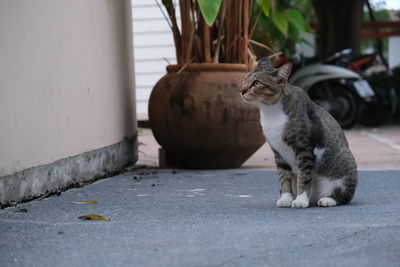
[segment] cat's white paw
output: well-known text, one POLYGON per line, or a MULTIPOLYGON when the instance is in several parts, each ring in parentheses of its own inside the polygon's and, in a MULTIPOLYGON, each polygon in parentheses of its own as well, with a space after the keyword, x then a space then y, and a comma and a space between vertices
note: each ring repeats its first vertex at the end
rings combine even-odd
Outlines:
POLYGON ((307 208, 309 205, 309 199, 306 193, 307 192, 304 192, 296 197, 296 198, 292 203, 291 207, 294 208, 307 208))
POLYGON ((325 207, 329 207, 336 206, 337 204, 337 202, 332 198, 328 197, 324 197, 320 199, 319 199, 317 203, 319 207, 320 206, 325 207))
POLYGON ((282 193, 281 198, 277 200, 277 203, 276 203, 278 207, 291 207, 291 205, 293 201, 293 197, 291 193, 282 193))

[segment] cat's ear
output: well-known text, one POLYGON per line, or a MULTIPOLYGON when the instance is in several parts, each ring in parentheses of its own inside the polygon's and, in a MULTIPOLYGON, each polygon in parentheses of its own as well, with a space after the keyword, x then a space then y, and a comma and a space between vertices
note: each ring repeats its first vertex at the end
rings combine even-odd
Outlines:
POLYGON ((283 88, 283 92, 285 95, 289 95, 290 93, 290 89, 289 88, 291 87, 286 86, 283 88))
POLYGON ((277 76, 282 79, 286 81, 287 81, 291 73, 292 69, 292 63, 288 62, 279 68, 278 71, 277 76))

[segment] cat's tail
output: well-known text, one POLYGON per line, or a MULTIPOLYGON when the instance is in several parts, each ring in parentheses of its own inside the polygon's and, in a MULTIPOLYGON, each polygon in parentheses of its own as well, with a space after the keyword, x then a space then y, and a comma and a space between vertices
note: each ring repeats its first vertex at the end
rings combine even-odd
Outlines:
POLYGON ((351 177, 346 177, 343 182, 343 186, 339 187, 336 187, 333 191, 331 196, 337 203, 337 205, 343 205, 348 203, 353 199, 355 192, 357 184, 358 176, 356 171, 351 177))

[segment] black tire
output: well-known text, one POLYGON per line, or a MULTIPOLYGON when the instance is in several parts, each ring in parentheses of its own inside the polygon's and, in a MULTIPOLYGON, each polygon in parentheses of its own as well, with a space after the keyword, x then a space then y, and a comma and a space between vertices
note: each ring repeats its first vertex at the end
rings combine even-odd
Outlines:
POLYGON ((362 112, 362 105, 361 101, 357 95, 351 90, 350 89, 343 86, 338 86, 333 88, 333 90, 336 90, 338 94, 341 94, 341 97, 348 103, 349 107, 347 111, 341 117, 335 118, 343 129, 349 129, 358 124, 361 118, 362 112))
POLYGON ((327 110, 335 119, 343 129, 349 129, 359 123, 361 116, 363 108, 363 104, 359 98, 352 89, 340 84, 326 83, 318 84, 310 88, 308 92, 310 98, 318 104, 318 103, 322 101, 327 101, 335 104, 335 111, 327 110))

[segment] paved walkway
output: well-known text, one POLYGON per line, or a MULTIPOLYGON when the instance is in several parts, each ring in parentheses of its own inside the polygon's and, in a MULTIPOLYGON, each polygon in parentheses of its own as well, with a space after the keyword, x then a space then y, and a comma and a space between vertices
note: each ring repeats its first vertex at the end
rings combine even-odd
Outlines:
POLYGON ((81 188, 71 190, 50 198, 0 210, 0 266, 306 266, 400 266, 400 197, 400 171, 360 171, 359 186, 354 200, 350 205, 327 208, 314 207, 302 210, 278 208, 274 205, 280 191, 275 171, 238 169, 234 170, 208 171, 140 170, 103 180, 81 188), (93 213, 108 217, 111 221, 81 221, 77 217, 93 213), (99 204, 75 204, 71 202, 97 200, 99 204))
MULTIPOLYGON (((356 159, 359 168, 364 170, 369 169, 400 169, 400 126, 384 126, 384 127, 373 129, 361 128, 345 131, 351 149, 356 159)), ((144 144, 140 146, 139 160, 138 164, 142 164, 154 167, 158 166, 158 152, 159 146, 149 129, 140 129, 139 141, 144 144)), ((243 168, 252 168, 275 169, 275 165, 272 152, 268 144, 266 144, 244 163, 243 168)))

